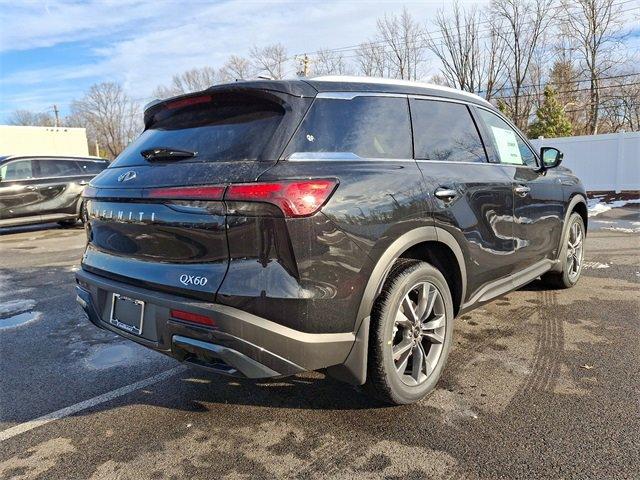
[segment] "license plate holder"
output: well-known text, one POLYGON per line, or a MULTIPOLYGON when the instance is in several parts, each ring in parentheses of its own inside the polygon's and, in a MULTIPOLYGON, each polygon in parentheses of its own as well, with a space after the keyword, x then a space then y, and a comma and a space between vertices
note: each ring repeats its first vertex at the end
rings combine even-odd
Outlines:
POLYGON ((120 329, 138 336, 142 334, 143 323, 145 306, 145 302, 140 300, 134 299, 113 292, 110 317, 109 323, 120 329))

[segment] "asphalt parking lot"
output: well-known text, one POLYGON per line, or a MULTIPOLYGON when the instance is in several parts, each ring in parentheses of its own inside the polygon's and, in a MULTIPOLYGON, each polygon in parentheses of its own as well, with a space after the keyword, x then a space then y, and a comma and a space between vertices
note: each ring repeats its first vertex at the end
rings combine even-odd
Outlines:
POLYGON ((181 366, 176 362, 91 326, 75 302, 73 275, 84 247, 84 230, 46 226, 0 232, 0 478, 134 478, 138 479, 235 478, 640 478, 640 235, 634 230, 640 223, 638 204, 603 212, 591 223, 600 229, 588 234, 585 270, 578 286, 569 291, 545 291, 535 282, 457 320, 455 347, 437 391, 417 405, 391 408, 373 403, 353 388, 314 373, 278 381, 258 382, 231 380, 181 366))

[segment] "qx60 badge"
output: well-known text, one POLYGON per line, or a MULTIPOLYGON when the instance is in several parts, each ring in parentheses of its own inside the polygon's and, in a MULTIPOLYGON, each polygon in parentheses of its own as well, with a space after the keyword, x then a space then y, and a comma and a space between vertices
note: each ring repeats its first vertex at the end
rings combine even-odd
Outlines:
POLYGON ((135 179, 137 175, 135 171, 127 171, 119 176, 117 179, 118 182, 126 182, 135 179))
POLYGON ((192 285, 199 286, 205 286, 208 280, 206 277, 183 274, 179 278, 180 282, 186 286, 192 285))

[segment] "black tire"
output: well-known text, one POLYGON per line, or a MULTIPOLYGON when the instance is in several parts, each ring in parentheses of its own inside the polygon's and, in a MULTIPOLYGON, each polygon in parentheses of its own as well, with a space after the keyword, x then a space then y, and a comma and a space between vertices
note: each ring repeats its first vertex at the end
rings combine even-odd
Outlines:
MULTIPOLYGON (((384 403, 397 405, 415 403, 433 391, 440 377, 452 343, 454 310, 451 294, 442 273, 426 262, 409 259, 399 259, 393 267, 372 310, 369 340, 367 379, 363 389, 384 403), (403 379, 409 377, 398 372, 392 349, 401 345, 395 345, 399 329, 398 330, 396 319, 402 309, 401 305, 406 296, 414 293, 418 294, 418 290, 411 288, 421 284, 428 285, 429 291, 433 292, 432 285, 440 295, 438 302, 439 318, 444 317, 445 325, 438 330, 444 335, 444 341, 435 343, 426 338, 414 339, 414 343, 422 345, 421 355, 425 354, 424 359, 432 355, 431 348, 438 348, 432 352, 437 355, 430 366, 425 366, 424 379, 414 385, 407 385, 403 379)), ((404 329, 400 334, 401 342, 408 341, 411 336, 406 337, 404 329)), ((422 362, 417 376, 422 377, 422 362)), ((432 303, 433 316, 436 308, 432 303)), ((413 362, 413 352, 409 358, 413 362)), ((414 371, 408 375, 414 377, 414 371)), ((411 371, 415 368, 412 362, 411 371)))
POLYGON ((584 257, 584 240, 586 233, 583 220, 580 214, 574 213, 569 217, 567 229, 562 240, 562 246, 559 259, 562 263, 562 270, 547 272, 541 276, 542 284, 552 289, 566 289, 575 286, 578 282, 581 274, 584 257), (571 266, 568 257, 569 240, 570 240, 572 229, 575 224, 582 234, 582 246, 580 252, 580 263, 577 275, 571 271, 571 266))

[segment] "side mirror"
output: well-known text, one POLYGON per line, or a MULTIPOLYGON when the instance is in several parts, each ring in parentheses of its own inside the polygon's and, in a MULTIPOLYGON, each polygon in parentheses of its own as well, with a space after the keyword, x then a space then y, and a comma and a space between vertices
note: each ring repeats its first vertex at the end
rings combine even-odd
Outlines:
POLYGON ((553 147, 542 147, 540 150, 540 157, 542 161, 542 169, 544 170, 557 167, 561 164, 563 157, 563 153, 557 149, 553 147))

